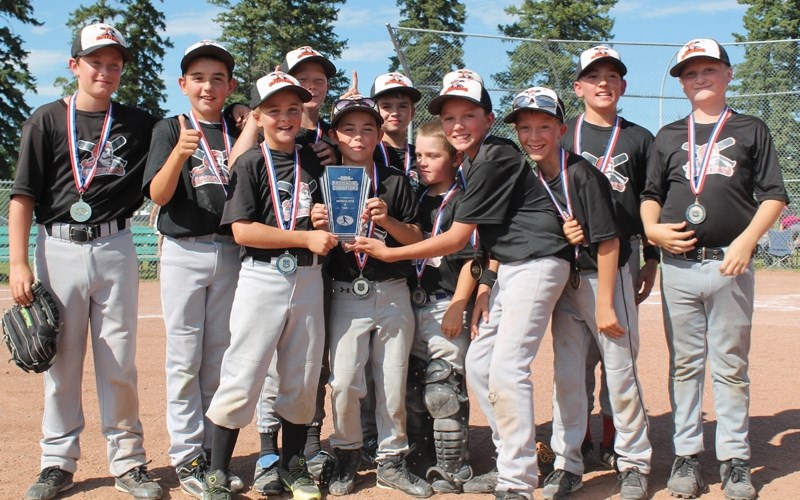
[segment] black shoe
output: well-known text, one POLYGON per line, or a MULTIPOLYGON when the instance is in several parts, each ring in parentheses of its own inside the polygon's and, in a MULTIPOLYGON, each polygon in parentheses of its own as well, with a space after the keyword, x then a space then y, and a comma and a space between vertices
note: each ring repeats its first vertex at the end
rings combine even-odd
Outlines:
POLYGON ((751 500, 756 498, 756 490, 752 483, 751 476, 750 464, 739 459, 732 459, 721 464, 720 469, 722 488, 727 500, 751 500))
POLYGON ((680 456, 675 459, 667 485, 668 492, 673 496, 679 498, 696 498, 704 489, 704 483, 701 474, 700 463, 696 457, 688 456, 680 456))
POLYGON ((229 484, 228 477, 224 471, 220 470, 216 470, 207 473, 205 480, 205 487, 203 495, 203 500, 231 500, 232 496, 229 484))
POLYGON ((334 449, 336 456, 336 468, 328 488, 330 494, 336 496, 346 495, 352 492, 354 488, 358 469, 361 459, 361 449, 351 450, 338 449, 334 449))
POLYGON ((36 482, 27 490, 25 500, 52 500, 61 492, 71 489, 74 485, 72 473, 63 470, 56 466, 52 466, 46 468, 41 471, 36 482))
POLYGON ((557 469, 546 478, 543 489, 543 498, 546 500, 563 500, 569 497, 570 494, 580 489, 583 485, 581 477, 573 473, 561 469, 557 469))
POLYGON ((463 484, 462 489, 463 493, 479 494, 494 493, 497 482, 498 472, 496 467, 491 470, 483 474, 474 477, 463 484))
POLYGON ((402 455, 395 455, 378 464, 377 475, 377 486, 382 488, 398 490, 415 497, 422 498, 426 498, 433 495, 433 490, 427 482, 409 471, 402 455))
POLYGON ((496 491, 494 494, 496 500, 528 500, 524 496, 520 494, 510 490, 506 491, 496 491))
POLYGON ((120 491, 126 492, 138 500, 143 499, 160 499, 162 496, 162 489, 153 479, 149 474, 145 465, 141 465, 131 469, 124 474, 115 478, 115 487, 120 491))

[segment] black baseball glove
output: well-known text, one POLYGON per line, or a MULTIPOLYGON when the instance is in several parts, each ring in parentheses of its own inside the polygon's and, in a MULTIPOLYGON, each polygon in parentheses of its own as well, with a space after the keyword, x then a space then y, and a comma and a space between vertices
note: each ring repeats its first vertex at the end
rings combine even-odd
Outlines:
POLYGON ((5 342, 11 353, 11 358, 23 371, 41 373, 49 369, 53 364, 57 351, 56 337, 59 331, 59 312, 55 302, 49 291, 38 280, 33 283, 31 290, 34 297, 31 305, 27 307, 16 305, 4 312, 2 319, 5 342))

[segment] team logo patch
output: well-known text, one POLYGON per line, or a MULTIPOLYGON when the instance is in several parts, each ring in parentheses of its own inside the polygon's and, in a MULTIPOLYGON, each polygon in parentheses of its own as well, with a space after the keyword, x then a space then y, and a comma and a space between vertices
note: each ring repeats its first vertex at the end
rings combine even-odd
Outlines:
MULTIPOLYGON (((620 192, 624 192, 630 179, 615 169, 621 166, 628 162, 629 160, 627 153, 622 153, 611 158, 609 162, 608 167, 605 174, 614 190, 620 192)), ((604 157, 597 157, 588 152, 585 151, 580 154, 595 167, 601 165, 604 160, 604 157)))
MULTIPOLYGON (((712 145, 712 151, 707 170, 708 175, 714 174, 732 178, 736 165, 736 161, 722 155, 720 152, 735 145, 737 141, 732 137, 728 137, 712 145)), ((702 145, 697 145, 695 154, 697 158, 704 158, 709 144, 702 145)), ((687 161, 683 167, 687 180, 689 177, 689 162, 687 161)), ((689 151, 689 146, 688 142, 684 142, 681 147, 685 151, 689 151)))
POLYGON ((226 152, 212 149, 211 152, 219 169, 219 178, 215 174, 208 159, 202 150, 198 148, 192 156, 200 162, 199 166, 192 168, 190 174, 192 186, 195 188, 208 184, 229 185, 230 175, 227 163, 227 157, 226 152))
MULTIPOLYGON (((95 176, 103 176, 108 175, 121 176, 125 174, 126 160, 114 154, 128 142, 124 136, 118 136, 113 139, 107 141, 98 161, 95 173, 95 176)), ((80 162, 81 173, 84 178, 88 176, 95 159, 97 144, 89 141, 80 140, 76 142, 79 150, 91 153, 91 157, 80 162)))

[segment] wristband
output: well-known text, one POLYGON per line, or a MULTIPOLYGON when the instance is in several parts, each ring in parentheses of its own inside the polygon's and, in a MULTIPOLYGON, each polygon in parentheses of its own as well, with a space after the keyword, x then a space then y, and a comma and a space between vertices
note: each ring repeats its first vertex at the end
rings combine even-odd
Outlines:
POLYGON ((655 246, 644 246, 643 249, 643 256, 645 261, 650 260, 656 260, 656 262, 660 262, 660 254, 659 249, 655 246))
POLYGON ((497 279, 497 273, 487 268, 483 273, 481 277, 478 282, 479 285, 487 285, 491 288, 493 287, 497 279))

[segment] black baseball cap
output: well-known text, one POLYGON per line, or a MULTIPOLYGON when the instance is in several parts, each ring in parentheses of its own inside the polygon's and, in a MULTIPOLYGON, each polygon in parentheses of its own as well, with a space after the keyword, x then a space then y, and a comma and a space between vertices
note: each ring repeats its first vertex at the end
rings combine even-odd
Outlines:
POLYGON ((563 123, 564 121, 564 107, 563 103, 555 91, 544 87, 531 87, 520 93, 516 96, 512 102, 512 111, 504 117, 503 123, 514 123, 519 113, 526 111, 537 112, 547 114, 553 116, 563 123))
POLYGON ((123 35, 114 27, 109 24, 103 23, 96 23, 83 27, 73 41, 72 48, 72 57, 76 58, 88 55, 99 49, 110 46, 117 48, 121 52, 124 62, 133 62, 133 56, 129 50, 128 45, 123 35))
POLYGON ((191 62, 196 59, 203 56, 209 57, 223 62, 226 66, 230 76, 232 76, 235 64, 234 59, 230 52, 217 42, 213 40, 202 40, 193 44, 186 49, 180 63, 181 73, 185 74, 191 62))
POLYGON ((337 100, 333 105, 331 123, 331 127, 335 128, 337 123, 348 113, 359 111, 368 113, 374 117, 378 126, 382 125, 384 121, 378 109, 374 99, 357 94, 337 100))

